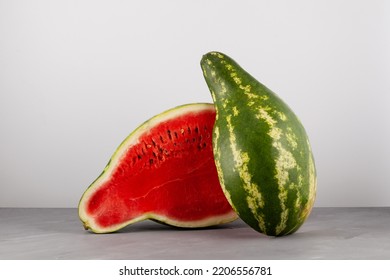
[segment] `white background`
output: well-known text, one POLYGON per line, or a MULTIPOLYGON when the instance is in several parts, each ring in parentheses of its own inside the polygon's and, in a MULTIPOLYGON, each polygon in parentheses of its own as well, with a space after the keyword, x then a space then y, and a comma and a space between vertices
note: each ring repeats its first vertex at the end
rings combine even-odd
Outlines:
POLYGON ((77 207, 79 199, 86 188, 101 172, 116 148, 129 133, 145 120, 171 107, 192 102, 212 102, 198 62, 204 53, 214 50, 223 52, 232 57, 254 76, 274 91, 292 107, 305 126, 311 140, 318 170, 318 189, 316 206, 390 206, 390 1, 245 1, 211 1, 166 1, 12 1, 0 0, 0 207, 77 207))

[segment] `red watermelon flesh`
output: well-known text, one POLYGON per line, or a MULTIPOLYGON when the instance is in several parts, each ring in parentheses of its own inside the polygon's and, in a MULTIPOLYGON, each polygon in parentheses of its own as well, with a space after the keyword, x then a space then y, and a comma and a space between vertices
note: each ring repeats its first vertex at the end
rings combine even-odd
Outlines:
POLYGON ((91 184, 82 197, 79 204, 79 214, 85 228, 100 233, 116 231, 125 226, 141 220, 150 219, 167 224, 180 227, 204 227, 229 222, 238 217, 226 199, 219 182, 212 151, 212 131, 215 120, 215 110, 213 104, 197 103, 177 107, 158 115, 141 125, 123 141, 100 176, 91 184))

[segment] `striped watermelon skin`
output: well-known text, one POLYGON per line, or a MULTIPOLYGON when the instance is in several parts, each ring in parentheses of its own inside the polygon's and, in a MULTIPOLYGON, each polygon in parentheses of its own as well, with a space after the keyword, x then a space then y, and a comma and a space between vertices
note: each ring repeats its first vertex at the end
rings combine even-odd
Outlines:
POLYGON ((216 121, 213 132, 213 152, 220 182, 226 197, 241 219, 257 231, 270 236, 282 236, 294 233, 302 225, 309 215, 315 201, 317 180, 315 164, 311 148, 307 134, 301 122, 287 104, 268 88, 259 82, 242 68, 232 59, 223 53, 211 52, 203 56, 201 65, 206 82, 210 90, 216 109, 216 121))

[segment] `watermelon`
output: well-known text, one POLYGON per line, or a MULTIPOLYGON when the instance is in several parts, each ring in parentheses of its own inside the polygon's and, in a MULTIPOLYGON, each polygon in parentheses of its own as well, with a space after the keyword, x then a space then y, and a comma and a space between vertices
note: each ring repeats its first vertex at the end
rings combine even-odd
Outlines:
POLYGON ((206 82, 210 90, 216 109, 216 120, 213 132, 213 152, 220 182, 226 197, 241 219, 258 232, 271 236, 281 236, 293 233, 302 225, 309 215, 315 201, 317 180, 314 159, 307 134, 301 122, 288 105, 272 91, 259 82, 241 67, 231 58, 220 52, 211 52, 204 55, 201 61, 201 65, 206 82))
POLYGON ((212 131, 215 120, 215 110, 213 104, 201 103, 179 106, 155 116, 138 127, 120 145, 101 174, 87 189, 82 196, 79 203, 79 216, 85 228, 97 233, 104 233, 116 231, 128 225, 142 220, 149 219, 172 226, 181 227, 205 227, 229 222, 235 220, 237 216, 224 195, 220 185, 213 157, 212 144, 212 131))

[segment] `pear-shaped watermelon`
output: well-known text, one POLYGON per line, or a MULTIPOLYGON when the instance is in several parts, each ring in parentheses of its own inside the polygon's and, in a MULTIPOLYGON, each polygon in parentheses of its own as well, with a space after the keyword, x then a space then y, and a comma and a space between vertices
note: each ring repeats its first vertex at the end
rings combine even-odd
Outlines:
POLYGON ((287 104, 277 95, 253 77, 231 58, 225 54, 218 52, 209 52, 202 57, 201 64, 205 80, 210 90, 216 110, 216 120, 213 132, 213 139, 214 155, 221 185, 229 201, 240 217, 244 221, 255 230, 270 236, 283 236, 296 232, 309 216, 315 201, 317 184, 317 178, 314 157, 306 130, 297 116, 287 104))

